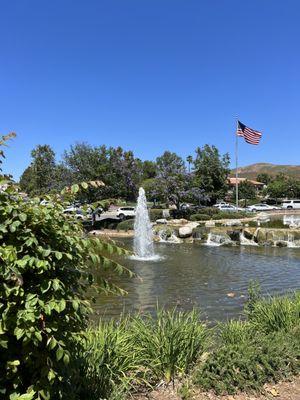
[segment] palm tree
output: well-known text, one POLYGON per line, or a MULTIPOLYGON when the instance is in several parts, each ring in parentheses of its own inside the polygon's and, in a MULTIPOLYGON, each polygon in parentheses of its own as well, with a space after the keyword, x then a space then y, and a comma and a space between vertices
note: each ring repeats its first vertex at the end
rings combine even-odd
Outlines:
POLYGON ((190 174, 190 166, 193 161, 193 157, 190 155, 188 156, 187 156, 186 160, 188 164, 188 169, 190 174))

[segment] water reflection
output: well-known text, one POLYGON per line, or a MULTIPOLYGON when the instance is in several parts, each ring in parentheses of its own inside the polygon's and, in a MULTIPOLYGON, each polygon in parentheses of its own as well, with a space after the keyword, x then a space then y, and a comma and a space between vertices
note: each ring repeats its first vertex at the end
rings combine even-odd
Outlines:
MULTIPOLYGON (((241 312, 249 282, 256 279, 260 281, 264 294, 282 294, 288 291, 298 289, 300 281, 300 249, 243 246, 237 247, 207 247, 195 244, 191 245, 183 244, 177 245, 158 243, 156 247, 156 252, 163 257, 160 262, 140 262, 136 260, 126 260, 126 265, 132 269, 141 279, 120 278, 118 284, 128 291, 128 295, 124 297, 108 296, 98 296, 95 306, 96 315, 103 315, 107 318, 119 316, 122 312, 145 311, 154 311, 157 304, 167 307, 177 306, 181 309, 188 310, 196 306, 201 308, 205 317, 212 321, 237 317, 241 312), (234 297, 228 297, 228 293, 234 293, 234 297)), ((130 246, 131 242, 127 241, 126 244, 130 246)))

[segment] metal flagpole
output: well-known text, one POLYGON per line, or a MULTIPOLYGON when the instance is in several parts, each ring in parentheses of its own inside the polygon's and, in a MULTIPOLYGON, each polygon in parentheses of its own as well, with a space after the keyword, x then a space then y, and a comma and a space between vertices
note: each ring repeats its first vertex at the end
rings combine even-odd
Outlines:
POLYGON ((238 127, 238 119, 236 116, 236 130, 235 134, 236 138, 235 149, 236 169, 236 207, 238 208, 239 203, 238 188, 238 137, 237 133, 238 127))

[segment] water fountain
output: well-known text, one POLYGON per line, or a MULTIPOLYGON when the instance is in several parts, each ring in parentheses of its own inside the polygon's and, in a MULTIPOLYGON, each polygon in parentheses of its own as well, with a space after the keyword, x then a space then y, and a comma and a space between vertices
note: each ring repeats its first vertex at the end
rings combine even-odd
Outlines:
POLYGON ((210 246, 216 247, 224 245, 230 245, 234 243, 228 238, 223 235, 218 234, 209 232, 205 245, 210 246))
POLYGON ((253 240, 249 239, 245 237, 244 232, 240 232, 239 237, 240 243, 241 245, 254 246, 258 246, 258 244, 253 240))
POLYGON ((135 259, 146 261, 149 260, 154 260, 160 258, 154 253, 153 237, 152 226, 151 224, 147 207, 147 202, 144 189, 140 187, 137 202, 136 212, 134 226, 134 247, 135 259))

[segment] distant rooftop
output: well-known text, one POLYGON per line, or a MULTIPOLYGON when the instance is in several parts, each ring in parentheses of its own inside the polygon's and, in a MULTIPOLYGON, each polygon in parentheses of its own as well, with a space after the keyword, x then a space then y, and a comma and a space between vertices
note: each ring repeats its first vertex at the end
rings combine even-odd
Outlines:
MULTIPOLYGON (((237 178, 237 183, 240 184, 242 182, 247 180, 247 181, 255 186, 262 186, 266 185, 264 183, 253 180, 248 179, 244 178, 237 178)), ((228 183, 231 185, 236 185, 236 178, 234 177, 229 177, 228 179, 228 183)))

